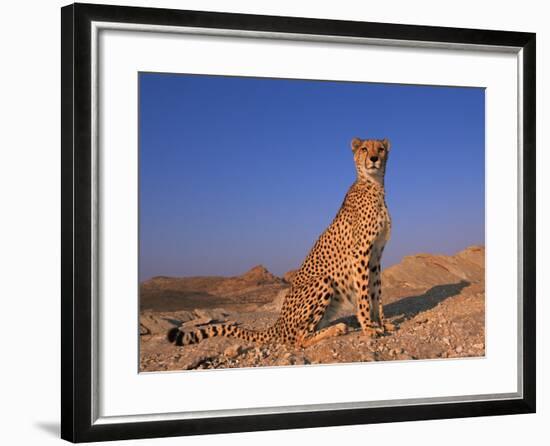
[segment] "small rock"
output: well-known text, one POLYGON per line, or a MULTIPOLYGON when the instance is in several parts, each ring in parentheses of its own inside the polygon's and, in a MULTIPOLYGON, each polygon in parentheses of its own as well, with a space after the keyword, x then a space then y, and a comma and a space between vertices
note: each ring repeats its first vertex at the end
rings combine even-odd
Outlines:
POLYGON ((401 355, 404 351, 404 349, 402 348, 393 348, 395 349, 391 349, 389 352, 390 355, 393 356, 401 355))
POLYGON ((227 311, 218 307, 217 309, 195 309, 194 312, 196 319, 202 320, 201 323, 207 323, 211 322, 215 320, 221 321, 225 320, 228 315, 227 311), (210 322, 202 322, 206 320, 210 322))
POLYGON ((463 347, 462 346, 458 346, 455 350, 457 353, 461 353, 463 351, 463 347))
POLYGON ((284 359, 279 360, 278 365, 285 366, 292 365, 292 361, 290 359, 286 359, 282 358, 284 359))
POLYGON ((238 356, 242 353, 242 348, 241 346, 237 344, 238 345, 233 345, 226 348, 224 352, 224 355, 228 358, 234 358, 238 356))
POLYGON ((373 361, 375 360, 375 356, 374 353, 370 352, 365 352, 361 354, 361 361, 373 361))

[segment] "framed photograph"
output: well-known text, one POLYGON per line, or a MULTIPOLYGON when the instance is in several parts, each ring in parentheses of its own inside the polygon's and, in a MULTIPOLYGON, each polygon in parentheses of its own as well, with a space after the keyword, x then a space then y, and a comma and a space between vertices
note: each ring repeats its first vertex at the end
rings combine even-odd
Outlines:
POLYGON ((524 413, 535 412, 535 35, 531 33, 80 4, 62 7, 62 438, 77 442, 524 413))

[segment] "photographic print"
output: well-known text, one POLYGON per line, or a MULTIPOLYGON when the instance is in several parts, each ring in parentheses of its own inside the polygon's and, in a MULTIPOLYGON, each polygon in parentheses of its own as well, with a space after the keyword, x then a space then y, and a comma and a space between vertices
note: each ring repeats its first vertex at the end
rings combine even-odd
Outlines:
POLYGON ((485 356, 485 89, 477 88, 140 72, 139 79, 139 240, 140 372, 385 361, 405 361, 485 356))
POLYGON ((298 17, 76 4, 61 8, 61 48, 61 437, 74 442, 115 440, 529 413, 536 411, 536 37, 535 33, 298 17), (319 394, 318 386, 328 380, 339 384, 319 394), (378 386, 356 386, 366 377, 378 386))

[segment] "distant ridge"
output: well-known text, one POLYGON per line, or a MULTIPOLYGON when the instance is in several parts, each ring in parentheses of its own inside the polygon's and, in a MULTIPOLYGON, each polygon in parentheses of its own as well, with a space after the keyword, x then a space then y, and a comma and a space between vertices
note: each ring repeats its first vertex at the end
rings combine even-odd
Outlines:
POLYGON ((182 277, 156 276, 140 284, 140 306, 143 310, 148 308, 166 311, 178 309, 200 308, 218 303, 222 305, 226 303, 240 304, 263 303, 270 300, 281 289, 285 287, 285 281, 269 272, 263 265, 257 265, 241 275, 228 277, 220 276, 204 276, 182 277))

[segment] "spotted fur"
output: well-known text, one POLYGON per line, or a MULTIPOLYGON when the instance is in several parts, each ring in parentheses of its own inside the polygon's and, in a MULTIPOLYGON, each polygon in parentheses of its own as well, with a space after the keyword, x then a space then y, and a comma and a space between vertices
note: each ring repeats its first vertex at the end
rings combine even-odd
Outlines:
POLYGON ((353 305, 363 332, 367 335, 394 328, 384 320, 381 290, 380 260, 391 231, 391 220, 385 203, 384 177, 390 146, 389 140, 362 140, 354 137, 351 144, 358 177, 348 191, 339 211, 333 221, 316 242, 293 279, 291 287, 285 299, 279 316, 273 326, 263 331, 250 330, 233 325, 222 324, 185 332, 173 327, 168 334, 168 340, 180 346, 197 343, 206 338, 217 336, 235 337, 245 341, 259 344, 273 342, 306 346, 325 338, 345 333, 347 329, 344 324, 326 326, 328 320, 342 305, 353 305))

